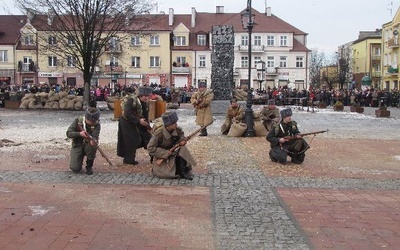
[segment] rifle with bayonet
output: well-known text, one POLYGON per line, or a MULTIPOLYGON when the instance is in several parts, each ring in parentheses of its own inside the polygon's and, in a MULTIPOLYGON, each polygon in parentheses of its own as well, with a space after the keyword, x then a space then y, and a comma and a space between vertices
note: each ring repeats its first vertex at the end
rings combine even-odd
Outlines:
POLYGON ((329 130, 321 130, 323 131, 318 131, 306 133, 302 133, 292 136, 285 136, 284 139, 289 140, 298 139, 300 135, 300 137, 302 137, 310 135, 314 135, 327 132, 329 130))
MULTIPOLYGON (((180 144, 183 140, 188 141, 191 139, 204 129, 211 125, 215 119, 212 120, 212 121, 204 126, 203 126, 192 133, 188 136, 183 138, 176 143, 173 147, 168 150, 173 153, 174 152, 181 147, 181 144, 180 144)), ((160 158, 155 161, 155 163, 159 166, 161 166, 166 159, 162 158, 160 158)))
POLYGON ((94 142, 95 146, 102 156, 102 157, 106 159, 110 166, 114 165, 112 163, 98 144, 98 142, 86 131, 85 132, 84 130, 82 126, 79 124, 77 124, 78 132, 79 132, 83 131, 86 133, 86 138, 84 138, 89 144, 92 140, 94 142))

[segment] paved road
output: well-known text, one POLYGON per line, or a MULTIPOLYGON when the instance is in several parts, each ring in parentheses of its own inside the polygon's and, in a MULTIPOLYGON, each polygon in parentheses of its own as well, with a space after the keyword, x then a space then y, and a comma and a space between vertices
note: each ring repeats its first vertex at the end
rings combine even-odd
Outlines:
MULTIPOLYGON (((49 157, 24 166, 23 161, 15 167, 6 157, 18 155, 19 151, 1 148, 1 160, 8 163, 0 168, 0 220, 0 247, 6 249, 24 248, 85 249, 183 249, 324 249, 328 248, 345 249, 396 249, 400 243, 399 213, 400 195, 400 175, 397 168, 399 159, 396 148, 399 144, 398 128, 400 124, 400 113, 398 109, 390 109, 392 118, 374 118, 374 109, 366 108, 365 113, 335 112, 329 109, 310 112, 294 109, 293 119, 297 120, 303 132, 325 129, 330 131, 316 138, 305 162, 300 166, 289 165, 284 167, 269 161, 266 154, 267 146, 264 138, 228 138, 218 133, 223 117, 217 117, 217 122, 209 128, 210 136, 194 138, 191 147, 204 169, 195 169, 195 180, 161 180, 150 175, 146 164, 140 164, 143 171, 125 171, 127 167, 108 168, 103 164, 93 176, 71 174, 68 170, 53 166, 65 164, 67 159, 57 161, 49 157), (97 226, 88 228, 87 223, 92 223, 97 226)), ((28 145, 22 145, 22 149, 41 152, 50 145, 62 144, 63 136, 56 136, 65 130, 65 124, 77 112, 12 112, 1 110, 1 137, 16 140, 19 136, 11 130, 31 131, 37 138, 27 137, 28 145), (53 142, 38 139, 38 133, 43 130, 43 122, 47 131, 53 142)), ((180 125, 187 131, 192 131, 196 128, 192 111, 189 107, 179 109, 180 125)), ((115 122, 111 121, 112 113, 104 111, 101 131, 115 134, 115 122)), ((114 147, 116 141, 105 137, 104 141, 114 147)))

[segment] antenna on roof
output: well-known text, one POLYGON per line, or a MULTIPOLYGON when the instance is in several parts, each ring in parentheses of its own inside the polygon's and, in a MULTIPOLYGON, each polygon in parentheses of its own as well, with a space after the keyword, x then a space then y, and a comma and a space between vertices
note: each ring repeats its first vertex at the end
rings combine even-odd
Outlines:
POLYGON ((388 11, 389 9, 391 19, 393 16, 392 15, 393 5, 393 1, 389 1, 391 2, 387 5, 389 5, 388 11))

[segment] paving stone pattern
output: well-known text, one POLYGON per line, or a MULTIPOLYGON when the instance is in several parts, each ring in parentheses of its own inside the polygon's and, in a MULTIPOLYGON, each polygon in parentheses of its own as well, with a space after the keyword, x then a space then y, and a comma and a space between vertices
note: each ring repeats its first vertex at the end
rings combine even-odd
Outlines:
MULTIPOLYGON (((285 206, 276 193, 275 188, 279 187, 300 188, 353 189, 390 190, 400 190, 400 180, 378 180, 331 178, 268 177, 258 168, 258 164, 250 157, 235 157, 242 154, 241 140, 237 139, 236 146, 226 150, 229 145, 225 145, 223 137, 212 137, 213 143, 209 143, 208 153, 210 159, 219 159, 214 162, 209 162, 209 174, 195 175, 194 181, 181 180, 165 180, 157 178, 145 173, 130 174, 118 173, 96 173, 90 177, 84 174, 75 175, 70 172, 40 171, 0 171, 0 182, 60 183, 109 184, 155 185, 166 186, 197 186, 210 187, 212 200, 213 221, 215 232, 215 249, 312 249, 312 246, 285 206)), ((379 123, 393 123, 398 124, 398 119, 382 120, 375 125, 379 128, 379 123)), ((325 123, 336 123, 334 119, 329 119, 330 114, 319 116, 319 119, 328 119, 325 123)), ((304 119, 303 127, 312 127, 313 120, 304 119)), ((393 135, 393 131, 389 131, 384 137, 389 137, 393 135)), ((366 132, 357 130, 356 134, 361 135, 366 132)), ((351 132, 350 125, 347 129, 351 132)), ((363 119, 359 123, 365 123, 363 119)))

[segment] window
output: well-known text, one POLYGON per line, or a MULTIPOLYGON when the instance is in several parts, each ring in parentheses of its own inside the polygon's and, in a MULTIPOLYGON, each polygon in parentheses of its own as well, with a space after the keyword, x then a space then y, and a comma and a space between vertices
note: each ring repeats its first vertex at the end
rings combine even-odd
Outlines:
POLYGON ((132 58, 131 65, 132 67, 139 68, 140 66, 140 57, 134 56, 132 58))
POLYGON ((70 67, 75 67, 76 65, 76 57, 74 56, 68 56, 67 59, 67 66, 70 67))
POLYGON ((57 57, 53 56, 49 56, 48 59, 48 66, 51 67, 56 67, 57 65, 57 57))
POLYGON ((184 36, 177 36, 175 42, 176 45, 179 46, 186 46, 186 37, 184 36))
POLYGON ((150 46, 158 46, 160 44, 159 41, 159 36, 157 35, 154 35, 150 36, 150 46))
POLYGON ((274 58, 273 56, 268 56, 267 59, 267 68, 273 68, 275 67, 274 58))
POLYGON ((57 44, 56 37, 54 36, 49 36, 48 39, 48 44, 51 45, 56 45, 57 44))
POLYGON ((287 46, 287 36, 285 35, 281 36, 280 37, 280 46, 287 46))
POLYGON ((375 47, 374 50, 374 55, 380 55, 381 53, 381 49, 379 47, 375 47))
POLYGON ((247 68, 248 66, 248 57, 246 56, 242 56, 241 59, 241 67, 243 68, 247 68))
POLYGON ((284 68, 288 67, 287 66, 287 57, 285 56, 280 56, 280 58, 279 67, 284 68))
POLYGON ((34 40, 34 36, 32 35, 26 35, 23 37, 23 41, 24 45, 33 45, 35 44, 34 40))
POLYGON ((248 46, 248 36, 241 36, 241 45, 244 46, 248 46))
POLYGON ((199 58, 199 67, 206 67, 206 56, 202 55, 200 55, 199 58))
POLYGON ((160 60, 158 56, 150 56, 150 67, 159 67, 160 65, 160 60))
POLYGON ((140 37, 138 36, 132 36, 131 39, 131 45, 133 46, 137 46, 141 45, 140 37))
POLYGON ((302 68, 303 66, 303 57, 297 56, 296 59, 296 67, 298 68, 302 68))
POLYGON ((184 66, 184 65, 186 62, 186 57, 182 56, 177 56, 176 59, 177 66, 180 67, 184 66))
POLYGON ((271 35, 267 36, 267 46, 275 46, 275 37, 273 36, 269 36, 271 35))
POLYGON ((205 46, 206 44, 206 35, 198 35, 197 38, 197 45, 201 46, 205 46))
POLYGON ((262 40, 260 35, 256 35, 255 37, 254 35, 254 45, 257 46, 261 46, 262 44, 262 40))
POLYGON ((120 49, 119 45, 119 41, 118 37, 110 37, 109 45, 110 47, 109 46, 110 50, 116 51, 115 50, 119 51, 120 49))
POLYGON ((67 43, 70 47, 71 46, 75 45, 74 38, 71 36, 70 35, 67 39, 67 43))
POLYGON ((255 56, 254 59, 254 66, 256 66, 259 62, 260 60, 261 62, 261 57, 259 56, 255 56))
POLYGON ((8 60, 8 51, 6 50, 0 50, 0 62, 7 62, 8 60))

